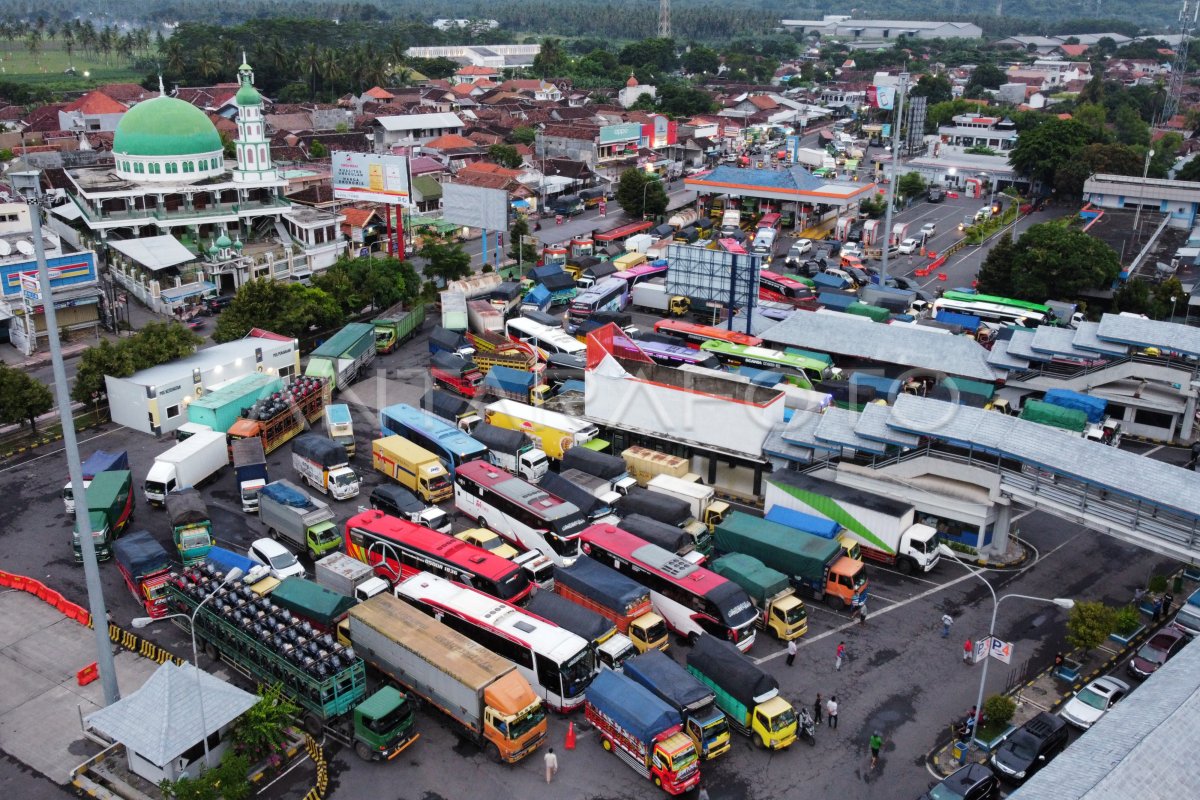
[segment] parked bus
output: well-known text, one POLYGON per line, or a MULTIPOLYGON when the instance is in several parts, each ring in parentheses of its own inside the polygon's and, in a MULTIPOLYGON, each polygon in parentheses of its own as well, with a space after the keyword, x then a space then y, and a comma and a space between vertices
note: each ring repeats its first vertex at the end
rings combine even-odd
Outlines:
POLYGON ((706 633, 731 641, 742 651, 749 650, 755 639, 757 612, 746 593, 740 586, 708 570, 612 525, 596 524, 585 529, 581 535, 584 552, 597 561, 627 575, 650 590, 654 609, 678 635, 693 639, 706 633))
POLYGON ((780 213, 765 213, 758 222, 756 227, 760 232, 766 229, 770 229, 778 232, 781 226, 781 222, 782 218, 780 213))
POLYGON ((655 323, 654 328, 655 333, 673 337, 679 340, 692 348, 699 349, 705 341, 719 341, 748 346, 760 346, 764 343, 762 339, 747 334, 715 327, 677 320, 662 320, 655 323))
POLYGON ((759 291, 758 295, 760 300, 786 303, 796 308, 801 308, 814 311, 817 306, 817 298, 811 287, 795 279, 762 269, 759 274, 759 291))
POLYGON ((578 355, 584 356, 587 346, 560 328, 556 328, 536 322, 526 317, 519 317, 506 321, 505 332, 510 340, 527 343, 536 350, 540 359, 545 362, 552 354, 578 355))
POLYGON ((447 421, 407 404, 397 404, 383 408, 380 412, 380 424, 383 437, 398 435, 432 453, 442 460, 452 476, 460 465, 487 456, 487 447, 472 438, 447 421))
POLYGON ((345 523, 344 540, 346 552, 358 560, 374 567, 376 573, 394 585, 420 572, 429 572, 467 585, 507 602, 521 603, 530 595, 533 585, 524 569, 514 561, 502 557, 475 545, 411 522, 371 509, 353 516, 345 523))
POLYGON ((752 347, 716 341, 710 341, 701 345, 702 350, 710 352, 728 366, 752 366, 781 372, 785 374, 802 378, 804 382, 796 384, 801 388, 812 389, 811 381, 836 380, 841 373, 825 361, 797 354, 760 347, 752 347))
POLYGON ((629 302, 631 285, 620 277, 622 272, 601 280, 575 298, 569 306, 568 322, 572 330, 594 313, 606 311, 620 312, 624 310, 629 302))
POLYGON ((709 353, 680 344, 666 344, 654 341, 637 340, 636 344, 643 353, 658 364, 666 366, 677 367, 684 364, 704 367, 712 369, 721 369, 721 363, 716 357, 709 353))
POLYGON ((406 580, 395 588, 397 596, 498 655, 515 663, 521 673, 548 705, 561 712, 567 712, 582 706, 586 689, 596 673, 595 658, 589 642, 579 636, 503 601, 428 573, 421 573, 406 580))
POLYGON ((1047 305, 994 296, 952 291, 946 291, 943 296, 934 301, 933 307, 935 317, 938 310, 973 315, 985 322, 1004 325, 1013 324, 1030 327, 1053 323, 1054 316, 1051 308, 1047 305))
MULTIPOLYGON (((774 228, 759 228, 754 238, 751 249, 752 253, 763 256, 768 261, 773 260, 776 235, 774 228)), ((762 274, 760 271, 760 296, 762 289, 762 274)), ((795 282, 788 278, 781 278, 781 280, 790 283, 795 282)))
POLYGON ((656 262, 641 263, 629 268, 622 268, 611 277, 624 279, 628 285, 628 289, 630 293, 637 284, 658 277, 665 276, 669 268, 665 261, 654 261, 656 262))
POLYGON ((622 245, 632 236, 648 231, 654 227, 654 223, 650 220, 619 225, 601 232, 596 233, 591 237, 597 248, 603 248, 610 244, 622 245))
POLYGON ((579 508, 500 468, 482 460, 462 466, 455 475, 455 507, 469 519, 495 532, 507 540, 525 549, 537 550, 559 566, 570 566, 578 558, 580 551, 579 534, 586 525, 586 519, 579 508))

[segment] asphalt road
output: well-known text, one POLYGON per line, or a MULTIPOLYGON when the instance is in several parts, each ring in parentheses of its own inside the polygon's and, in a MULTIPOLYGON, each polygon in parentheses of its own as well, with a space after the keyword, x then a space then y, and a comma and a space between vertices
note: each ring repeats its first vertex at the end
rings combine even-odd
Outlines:
MULTIPOLYGON (((810 627, 793 668, 784 666, 782 645, 762 634, 749 654, 779 679, 783 695, 797 704, 836 694, 842 707, 839 730, 819 729, 815 748, 800 742, 784 753, 762 753, 738 736, 731 754, 702 769, 713 798, 745 800, 793 795, 884 799, 915 797, 933 783, 922 758, 943 736, 949 723, 975 702, 979 667, 964 667, 959 659, 962 639, 982 637, 992 610, 988 591, 959 565, 943 561, 931 575, 910 578, 871 564, 871 615, 866 625, 851 624, 846 615, 810 602, 810 627), (879 768, 868 771, 867 739, 877 729, 886 740, 879 768), (851 657, 840 673, 833 670, 834 648, 844 639, 851 657), (938 619, 948 611, 956 620, 950 639, 939 638, 938 619)), ((472 746, 460 742, 445 721, 422 710, 418 721, 423 739, 393 764, 368 766, 349 753, 330 749, 332 797, 428 800, 472 797, 485 785, 495 795, 617 799, 656 795, 648 783, 600 749, 596 736, 580 726, 578 746, 573 752, 563 748, 567 720, 551 719, 551 742, 560 756, 561 769, 553 787, 543 784, 540 755, 508 769, 491 764, 472 746)), ((1168 568, 1163 559, 1042 514, 1028 514, 1015 523, 1036 554, 1020 572, 988 573, 998 592, 1124 602, 1147 575, 1168 568)), ((8 500, 0 510, 0 540, 7 570, 39 578, 79 603, 85 601, 82 570, 71 561, 69 523, 58 495, 67 475, 63 452, 53 449, 21 464, 0 468, 8 500)), ((344 394, 355 415, 364 497, 333 504, 340 522, 351 516, 382 477, 369 471, 369 440, 377 434, 377 408, 394 402, 414 402, 425 390, 427 352, 423 336, 398 352, 377 360, 375 373, 344 394)), ((1041 669, 1063 645, 1065 613, 1051 606, 1012 601, 1003 607, 997 635, 1016 644, 1013 665, 992 664, 987 693, 995 693, 1026 670, 1041 669)), ((231 472, 227 469, 204 491, 221 545, 242 550, 263 532, 257 520, 240 512, 231 472)), ((128 449, 137 488, 156 455, 172 444, 111 425, 81 442, 84 455, 95 449, 128 449)), ((125 624, 142 613, 111 562, 100 566, 107 602, 117 623, 125 624)), ((138 492, 134 529, 148 529, 165 544, 170 543, 164 513, 147 506, 138 492)), ((142 632, 185 657, 190 647, 174 625, 160 623, 142 632)), ((32 780, 11 762, 0 762, 0 785, 19 787, 32 780)), ((272 477, 293 477, 286 446, 269 457, 272 477)), ((1164 449, 1148 455, 1177 459, 1176 450, 1164 449)), ((675 644, 671 652, 682 660, 687 647, 675 644)))

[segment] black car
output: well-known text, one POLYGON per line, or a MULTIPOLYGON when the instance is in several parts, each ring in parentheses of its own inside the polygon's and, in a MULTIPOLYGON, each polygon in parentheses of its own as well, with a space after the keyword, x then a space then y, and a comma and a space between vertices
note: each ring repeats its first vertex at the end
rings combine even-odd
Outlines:
POLYGON ((209 313, 218 313, 229 306, 233 301, 233 296, 219 296, 207 298, 204 302, 204 306, 209 313))
POLYGON ((926 793, 921 796, 920 800, 997 800, 1000 796, 1000 783, 994 773, 983 764, 971 763, 963 767, 934 786, 926 793))
POLYGON ((1005 739, 992 755, 991 763, 1001 778, 1018 783, 1023 782, 1044 766, 1068 745, 1068 724, 1058 715, 1042 712, 1005 739))
POLYGON ((392 484, 384 484, 374 488, 369 498, 370 506, 389 515, 408 519, 418 514, 425 509, 425 504, 407 488, 392 484))
POLYGON ((938 203, 943 202, 945 198, 945 193, 943 189, 932 187, 928 190, 927 197, 928 202, 933 203, 938 203))

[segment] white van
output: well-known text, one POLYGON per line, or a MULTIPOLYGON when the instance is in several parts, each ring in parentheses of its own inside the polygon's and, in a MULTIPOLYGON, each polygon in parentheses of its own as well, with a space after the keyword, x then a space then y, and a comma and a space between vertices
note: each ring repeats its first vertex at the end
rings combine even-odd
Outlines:
POLYGON ((728 235, 740 229, 740 211, 735 210, 726 210, 723 215, 720 233, 723 235, 728 235))

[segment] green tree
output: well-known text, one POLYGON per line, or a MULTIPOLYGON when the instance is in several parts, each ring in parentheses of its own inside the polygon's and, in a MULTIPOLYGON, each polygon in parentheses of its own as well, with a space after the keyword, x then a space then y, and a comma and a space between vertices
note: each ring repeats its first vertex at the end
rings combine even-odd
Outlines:
POLYGON ((1129 104, 1123 104, 1117 110, 1113 118, 1113 122, 1117 141, 1127 145, 1145 146, 1149 144, 1150 136, 1150 127, 1142 118, 1136 108, 1129 104))
POLYGON ((978 65, 973 72, 964 90, 964 98, 978 98, 984 95, 986 90, 998 89, 1006 80, 1005 72, 995 65, 987 62, 978 65))
POLYGON ((144 324, 134 336, 122 340, 122 345, 128 348, 134 361, 135 369, 140 370, 179 359, 194 353, 197 347, 203 342, 202 338, 178 322, 152 322, 144 324))
POLYGON ((424 247, 421 254, 429 260, 422 270, 425 277, 435 280, 442 284, 446 282, 467 277, 471 274, 471 258, 458 243, 449 244, 445 243, 435 243, 424 247))
POLYGON ((1164 134, 1153 144, 1153 154, 1151 158, 1147 177, 1162 179, 1167 177, 1169 171, 1173 166, 1183 142, 1182 134, 1172 131, 1164 134))
POLYGON ((547 37, 542 39, 539 53, 535 57, 531 69, 542 78, 560 77, 566 73, 568 64, 568 58, 563 48, 561 40, 553 37, 547 37))
POLYGON ((1014 245, 1010 232, 1006 231, 996 242, 989 251, 977 275, 978 284, 981 292, 1001 296, 1009 296, 1012 291, 1012 272, 1014 253, 1014 245))
POLYGON ((344 322, 345 314, 337 301, 323 290, 298 284, 286 284, 267 279, 257 279, 248 282, 241 287, 230 306, 221 314, 213 335, 214 341, 223 342, 241 338, 253 327, 260 327, 282 335, 298 338, 314 330, 324 330, 339 326, 344 322))
POLYGON ((647 92, 642 92, 636 99, 634 103, 630 106, 630 110, 643 111, 653 111, 656 106, 654 98, 647 92))
POLYGON ((1102 104, 1104 100, 1105 90, 1103 76, 1103 65, 1099 69, 1094 71, 1094 75, 1080 92, 1077 98, 1077 103, 1094 104, 1102 104))
POLYGON ((121 378, 128 377, 137 371, 130 349, 106 339, 102 339, 97 345, 87 348, 82 354, 77 365, 75 379, 70 397, 76 402, 87 403, 93 402, 93 394, 99 396, 106 393, 105 375, 121 378))
POLYGON ((1102 644, 1114 630, 1115 618, 1115 610, 1101 602, 1089 601, 1080 601, 1070 610, 1067 623, 1067 641, 1073 647, 1082 649, 1085 654, 1102 644))
POLYGON ((1060 165, 1077 156, 1080 148, 1089 143, 1089 133, 1083 125, 1072 119, 1065 120, 1053 119, 1020 135, 1009 156, 1009 163, 1013 168, 1033 181, 1048 182, 1052 180, 1060 165))
POLYGON ((279 752, 288 741, 286 730, 291 724, 294 717, 300 710, 283 692, 281 684, 276 683, 262 689, 258 701, 237 720, 231 734, 237 750, 257 762, 279 752))
POLYGON ((1127 281, 1115 291, 1113 298, 1113 311, 1141 314, 1154 317, 1154 300, 1150 285, 1144 280, 1136 277, 1127 281))
POLYGON ((1200 157, 1194 157, 1185 164, 1175 175, 1175 180, 1186 181, 1200 181, 1200 157))
POLYGON ((313 158, 324 158, 329 155, 327 149, 319 140, 312 140, 309 149, 309 155, 313 158))
POLYGON ((901 195, 907 198, 913 198, 922 194, 926 190, 927 183, 919 173, 913 171, 905 174, 900 177, 897 182, 897 189, 901 195))
POLYGON ((619 52, 618 63, 630 66, 643 73, 639 77, 648 82, 650 75, 645 74, 647 70, 657 74, 673 71, 678 65, 673 39, 665 38, 651 38, 628 44, 619 52))
POLYGON ((980 292, 1001 295, 1037 302, 1053 299, 1071 300, 1085 289, 1109 286, 1121 271, 1119 257, 1111 247, 1079 230, 1051 223, 1030 226, 1012 248, 1007 287, 1002 285, 1003 269, 999 259, 993 272, 981 269, 978 280, 980 292))
POLYGON ((537 246, 533 244, 525 243, 524 239, 530 235, 530 229, 526 218, 518 214, 509 232, 509 245, 508 258, 530 265, 536 263, 538 257, 537 246))
POLYGON ((668 197, 660 181, 650 178, 642 171, 635 168, 628 168, 621 175, 616 193, 616 200, 627 215, 640 218, 647 215, 654 216, 664 213, 668 203, 668 197))
POLYGON ((952 93, 951 84, 948 78, 942 75, 921 75, 911 92, 912 96, 928 98, 927 104, 931 105, 952 100, 952 93))
POLYGON ((703 89, 696 88, 684 82, 678 81, 668 81, 660 85, 658 95, 658 105, 660 110, 667 114, 683 117, 712 112, 717 106, 713 96, 703 89))
POLYGON ((37 417, 51 410, 53 406, 53 395, 47 386, 24 372, 13 368, 5 364, 0 364, 0 424, 17 424, 28 421, 33 434, 37 433, 37 417))
POLYGON ((1076 107, 1072 118, 1087 129, 1090 140, 1097 143, 1105 142, 1111 137, 1106 127, 1107 119, 1107 109, 1099 103, 1085 103, 1076 107))
POLYGON ((488 150, 488 155, 494 162, 503 167, 510 169, 516 169, 520 168, 523 162, 522 157, 515 147, 511 145, 497 143, 490 146, 488 150))
POLYGON ((706 46, 695 45, 681 57, 681 65, 688 74, 716 74, 720 64, 720 58, 716 51, 706 46))
POLYGON ((536 140, 537 132, 535 128, 528 126, 516 126, 509 137, 514 143, 526 145, 533 145, 536 140))

